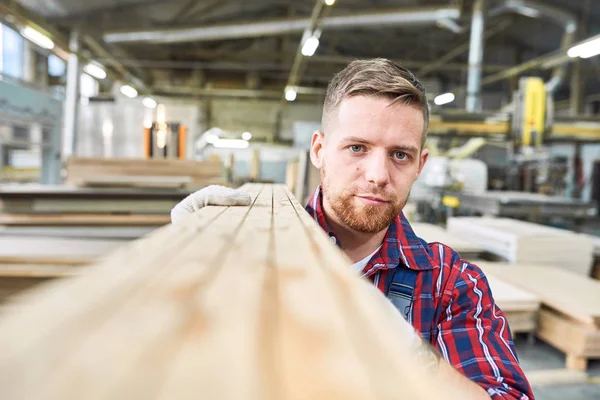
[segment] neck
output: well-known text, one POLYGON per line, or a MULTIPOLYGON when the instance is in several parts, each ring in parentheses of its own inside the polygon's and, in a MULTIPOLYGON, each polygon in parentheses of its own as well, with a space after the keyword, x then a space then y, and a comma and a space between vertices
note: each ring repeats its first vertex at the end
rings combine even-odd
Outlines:
POLYGON ((382 243, 388 230, 386 229, 376 233, 369 233, 359 232, 350 228, 338 220, 328 203, 324 200, 323 204, 325 217, 330 229, 337 235, 341 242, 342 249, 351 260, 353 262, 358 262, 374 252, 382 243))

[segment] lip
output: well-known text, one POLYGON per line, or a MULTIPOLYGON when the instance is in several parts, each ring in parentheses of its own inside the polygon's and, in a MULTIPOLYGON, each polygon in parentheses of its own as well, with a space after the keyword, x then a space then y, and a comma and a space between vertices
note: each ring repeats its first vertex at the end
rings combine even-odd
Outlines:
POLYGON ((365 195, 358 195, 355 197, 357 197, 363 201, 368 203, 373 204, 381 205, 389 203, 389 201, 383 198, 375 196, 365 195))

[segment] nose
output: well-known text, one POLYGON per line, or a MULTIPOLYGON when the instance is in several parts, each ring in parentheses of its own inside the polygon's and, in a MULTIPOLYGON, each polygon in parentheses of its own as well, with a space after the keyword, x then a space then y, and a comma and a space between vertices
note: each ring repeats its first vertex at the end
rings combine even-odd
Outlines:
POLYGON ((369 155, 365 161, 365 177, 368 182, 373 184, 379 187, 387 185, 390 181, 389 164, 389 158, 386 153, 380 152, 374 152, 369 155))

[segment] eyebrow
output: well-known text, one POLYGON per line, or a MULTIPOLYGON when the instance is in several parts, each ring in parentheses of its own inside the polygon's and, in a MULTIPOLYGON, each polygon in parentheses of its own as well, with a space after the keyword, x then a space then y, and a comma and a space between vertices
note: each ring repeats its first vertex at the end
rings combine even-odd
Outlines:
MULTIPOLYGON (((358 137, 352 136, 342 139, 342 142, 349 142, 367 145, 374 145, 374 143, 366 139, 358 137)), ((405 145, 398 145, 396 146, 391 146, 390 149, 403 151, 411 153, 417 153, 420 151, 415 146, 405 145)))

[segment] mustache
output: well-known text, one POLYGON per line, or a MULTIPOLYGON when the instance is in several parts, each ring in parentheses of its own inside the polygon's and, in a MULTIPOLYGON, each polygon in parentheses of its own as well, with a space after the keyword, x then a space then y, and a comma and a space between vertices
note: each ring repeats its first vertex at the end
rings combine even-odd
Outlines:
POLYGON ((366 186, 364 187, 356 187, 351 189, 351 195, 370 196, 380 198, 386 201, 396 201, 396 196, 395 196, 384 189, 376 187, 370 186, 366 186))

